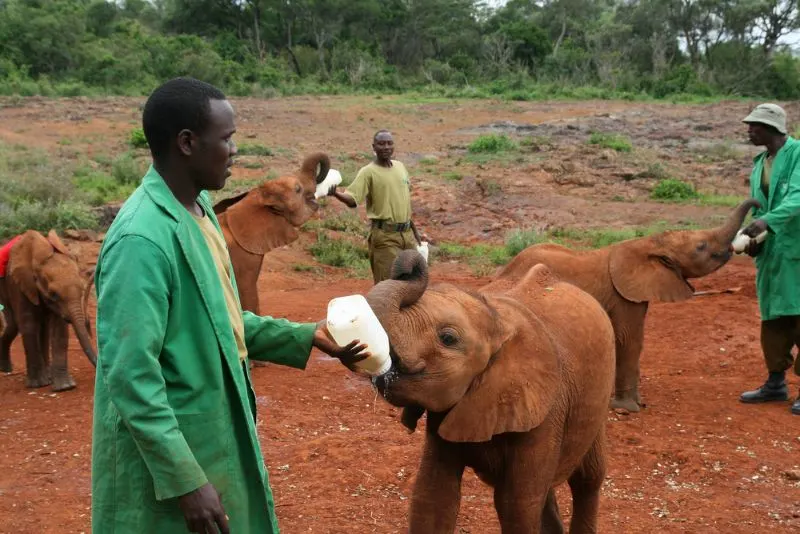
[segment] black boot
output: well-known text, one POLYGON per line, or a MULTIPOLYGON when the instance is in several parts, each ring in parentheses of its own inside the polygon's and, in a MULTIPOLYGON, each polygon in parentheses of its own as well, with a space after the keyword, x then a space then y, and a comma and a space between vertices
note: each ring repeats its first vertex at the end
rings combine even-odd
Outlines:
POLYGON ((795 415, 800 415, 800 393, 797 398, 793 403, 791 406, 791 413, 795 415))
MULTIPOLYGON (((785 372, 770 372, 769 377, 764 385, 755 390, 747 391, 741 394, 740 401, 744 403, 756 403, 776 401, 784 401, 788 400, 788 389, 785 382, 785 372)), ((800 404, 797 409, 800 411, 800 404)))

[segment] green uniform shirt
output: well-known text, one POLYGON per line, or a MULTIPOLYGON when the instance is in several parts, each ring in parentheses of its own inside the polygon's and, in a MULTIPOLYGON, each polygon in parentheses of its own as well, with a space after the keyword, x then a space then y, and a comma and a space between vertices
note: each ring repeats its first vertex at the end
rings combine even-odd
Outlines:
POLYGON ((392 167, 383 167, 373 162, 360 169, 354 181, 346 190, 355 200, 359 205, 366 201, 366 214, 369 219, 387 220, 396 223, 408 222, 411 218, 410 188, 409 175, 404 165, 400 161, 392 160, 392 167))
POLYGON ((761 218, 768 224, 769 232, 761 251, 755 258, 757 268, 756 283, 761 319, 765 321, 783 316, 800 315, 800 216, 800 142, 790 137, 772 159, 771 168, 768 172, 769 186, 766 195, 760 186, 764 173, 766 151, 754 158, 754 165, 751 175, 751 195, 761 203, 762 207, 754 210, 753 218, 761 218))
MULTIPOLYGON (((256 399, 246 362, 242 362, 218 270, 201 228, 178 202, 152 165, 135 192, 128 198, 109 229, 98 258, 95 278, 97 294, 96 328, 98 348, 92 427, 92 532, 97 533, 132 534, 179 534, 188 532, 177 498, 210 481, 221 495, 232 532, 242 534, 275 534, 279 532, 271 488, 256 430, 256 399)), ((310 356, 316 324, 262 317, 243 311, 244 340, 249 357, 304 369, 310 356)), ((212 224, 220 232, 207 191, 197 199, 212 224)), ((236 279, 231 275, 230 282, 236 292, 236 279)))

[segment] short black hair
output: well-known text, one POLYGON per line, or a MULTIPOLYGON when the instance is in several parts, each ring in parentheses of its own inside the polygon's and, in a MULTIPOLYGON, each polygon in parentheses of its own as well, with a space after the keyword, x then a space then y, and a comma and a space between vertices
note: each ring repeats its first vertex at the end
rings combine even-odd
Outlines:
POLYGON ((226 97, 222 91, 210 84, 190 77, 178 77, 166 82, 154 90, 149 97, 144 107, 142 121, 144 134, 154 160, 162 159, 169 153, 170 145, 181 130, 188 129, 198 133, 202 132, 206 126, 209 118, 211 100, 225 100, 226 97))
POLYGON ((386 134, 392 135, 390 131, 386 129, 381 129, 374 134, 373 138, 373 142, 376 141, 378 136, 385 133, 386 134))

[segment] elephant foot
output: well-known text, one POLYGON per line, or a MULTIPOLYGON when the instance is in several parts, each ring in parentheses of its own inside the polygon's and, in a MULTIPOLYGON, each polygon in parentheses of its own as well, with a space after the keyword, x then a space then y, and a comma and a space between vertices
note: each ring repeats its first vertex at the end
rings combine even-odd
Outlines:
POLYGON ((635 399, 631 398, 621 398, 615 397, 610 404, 610 408, 615 410, 620 409, 625 410, 632 413, 640 412, 640 406, 635 399))
POLYGON ((53 381, 47 376, 42 376, 40 377, 28 377, 26 380, 26 387, 31 388, 41 388, 50 385, 53 381))
POLYGON ((62 378, 58 378, 54 380, 52 386, 52 390, 56 392, 67 391, 75 388, 76 384, 74 380, 71 376, 67 375, 66 377, 62 378))
POLYGON ((0 372, 9 373, 13 372, 13 367, 10 361, 0 361, 0 372))

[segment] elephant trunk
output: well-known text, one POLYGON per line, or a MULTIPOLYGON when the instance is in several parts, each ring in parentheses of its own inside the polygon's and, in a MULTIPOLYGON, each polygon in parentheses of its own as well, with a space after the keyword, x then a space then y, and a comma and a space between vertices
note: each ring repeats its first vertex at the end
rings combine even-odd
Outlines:
POLYGON ((301 166, 300 173, 312 179, 316 185, 320 184, 326 177, 330 169, 330 159, 325 153, 320 152, 314 153, 305 158, 301 166), (319 168, 317 173, 318 166, 319 168))
POLYGON ((82 309, 84 313, 85 317, 85 323, 87 331, 91 334, 91 325, 88 316, 88 305, 89 297, 91 293, 91 289, 93 285, 96 272, 92 271, 89 277, 88 282, 84 291, 82 298, 82 309))
POLYGON ((366 296, 367 301, 384 326, 392 323, 394 317, 402 308, 412 305, 418 301, 427 288, 429 278, 427 264, 421 254, 414 250, 405 250, 398 255, 392 267, 391 278, 375 285, 366 296))
POLYGON ((85 312, 80 301, 76 301, 69 306, 69 319, 77 336, 82 349, 92 365, 96 368, 97 362, 96 351, 92 343, 91 338, 86 325, 87 321, 85 312))
POLYGON ((751 209, 761 207, 760 202, 754 198, 748 198, 739 205, 729 217, 727 221, 721 226, 716 229, 714 233, 721 243, 729 244, 733 241, 744 220, 751 209))

